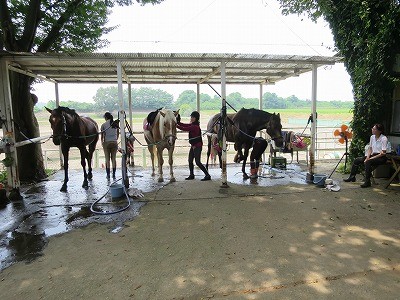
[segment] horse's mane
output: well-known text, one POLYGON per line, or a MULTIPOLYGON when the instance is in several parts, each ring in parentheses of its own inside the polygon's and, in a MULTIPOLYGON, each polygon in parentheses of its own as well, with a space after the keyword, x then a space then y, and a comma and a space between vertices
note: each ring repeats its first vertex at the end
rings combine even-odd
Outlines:
POLYGON ((76 113, 75 109, 71 109, 67 107, 60 106, 54 110, 56 110, 56 111, 60 112, 64 112, 70 115, 75 117, 79 117, 80 116, 76 113))
POLYGON ((263 110, 253 108, 245 109, 247 108, 242 108, 234 115, 241 115, 242 113, 246 113, 255 117, 263 117, 272 115, 272 114, 263 110))

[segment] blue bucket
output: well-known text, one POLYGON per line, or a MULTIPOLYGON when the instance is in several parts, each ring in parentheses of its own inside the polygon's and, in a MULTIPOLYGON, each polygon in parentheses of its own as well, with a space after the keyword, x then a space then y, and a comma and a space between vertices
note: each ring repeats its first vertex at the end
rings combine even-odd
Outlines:
POLYGON ((111 197, 114 198, 119 198, 123 196, 124 194, 124 185, 116 183, 112 184, 110 186, 111 197))
POLYGON ((324 187, 325 183, 325 181, 327 177, 325 174, 314 174, 314 176, 313 183, 320 187, 324 187))

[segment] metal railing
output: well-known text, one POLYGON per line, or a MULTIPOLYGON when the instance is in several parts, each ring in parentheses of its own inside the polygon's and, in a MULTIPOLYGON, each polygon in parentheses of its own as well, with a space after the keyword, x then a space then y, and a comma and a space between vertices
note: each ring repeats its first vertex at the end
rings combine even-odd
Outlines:
MULTIPOLYGON (((345 151, 345 145, 338 142, 337 138, 332 135, 335 128, 322 126, 317 128, 316 153, 315 160, 332 159, 339 159, 345 151)), ((189 150, 189 145, 186 132, 178 132, 174 154, 174 165, 187 165, 187 158, 189 150)), ((146 168, 151 165, 150 154, 146 146, 141 146, 135 141, 135 150, 133 154, 133 159, 134 165, 146 168)), ((46 169, 60 169, 59 149, 52 144, 53 148, 43 150, 44 165, 46 169)), ((104 168, 105 160, 104 153, 99 143, 94 153, 92 168, 104 168)), ((79 150, 75 148, 71 148, 69 158, 69 167, 77 169, 81 168, 80 161, 80 155, 79 150)), ((235 151, 232 143, 228 143, 227 161, 232 163, 236 152, 235 151)), ((203 140, 202 163, 206 162, 207 145, 208 141, 204 135, 203 140)), ((308 152, 306 148, 304 151, 299 150, 299 161, 307 161, 308 152)), ((144 145, 146 144, 143 136, 143 132, 134 132, 137 139, 144 145)), ((286 128, 282 130, 290 130, 300 134, 304 128, 286 128)), ((120 156, 117 155, 117 166, 121 165, 120 156)), ((168 152, 164 149, 164 157, 168 152)), ((164 164, 168 164, 166 161, 164 164)))

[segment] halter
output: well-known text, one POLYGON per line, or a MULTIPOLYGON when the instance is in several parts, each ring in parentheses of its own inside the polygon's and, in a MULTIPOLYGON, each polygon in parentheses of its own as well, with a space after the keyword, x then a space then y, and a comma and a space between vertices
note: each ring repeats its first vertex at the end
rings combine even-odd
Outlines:
POLYGON ((166 140, 171 137, 175 140, 177 139, 177 136, 172 134, 168 134, 170 135, 165 135, 164 139, 166 140))

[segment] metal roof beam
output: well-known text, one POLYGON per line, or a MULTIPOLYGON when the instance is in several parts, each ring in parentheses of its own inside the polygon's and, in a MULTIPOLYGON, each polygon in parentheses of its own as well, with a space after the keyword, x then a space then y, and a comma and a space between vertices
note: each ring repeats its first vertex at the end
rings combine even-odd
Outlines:
POLYGON ((231 63, 267 63, 276 64, 278 63, 283 64, 287 63, 304 65, 305 64, 313 64, 317 66, 334 64, 340 60, 340 57, 321 57, 319 56, 300 59, 301 58, 274 58, 240 57, 222 56, 204 57, 182 56, 178 56, 162 57, 162 53, 159 57, 148 57, 144 56, 140 57, 134 57, 124 56, 126 57, 106 56, 100 57, 87 55, 89 56, 79 57, 79 55, 71 55, 67 56, 59 54, 48 54, 45 56, 23 55, 4 55, 6 60, 15 61, 49 61, 53 60, 60 61, 70 61, 86 63, 89 61, 101 61, 99 62, 121 60, 121 62, 128 62, 132 61, 137 62, 195 62, 215 62, 220 63, 221 60, 226 60, 227 66, 231 63))
POLYGON ((41 75, 33 73, 29 71, 14 67, 9 65, 8 68, 8 69, 18 73, 22 74, 35 78, 46 81, 54 83, 56 83, 56 81, 54 80, 41 75))

